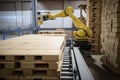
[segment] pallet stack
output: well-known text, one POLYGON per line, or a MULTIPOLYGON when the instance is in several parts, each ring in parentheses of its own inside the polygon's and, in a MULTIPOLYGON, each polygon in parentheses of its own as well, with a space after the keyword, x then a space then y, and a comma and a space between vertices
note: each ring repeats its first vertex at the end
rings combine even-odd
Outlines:
POLYGON ((69 37, 73 38, 73 31, 71 30, 58 29, 54 30, 43 30, 38 32, 38 34, 45 35, 58 35, 67 34, 67 37, 69 37))
POLYGON ((45 36, 39 34, 37 35, 28 35, 16 38, 9 39, 4 41, 0 41, 0 80, 59 80, 60 78, 60 74, 62 63, 64 53, 63 53, 66 42, 66 35, 56 36, 58 35, 51 36, 47 35, 45 36))
POLYGON ((100 0, 88 0, 87 9, 87 27, 88 25, 93 32, 93 34, 92 38, 88 39, 90 40, 88 41, 92 43, 92 47, 91 52, 97 54, 101 51, 99 50, 100 46, 100 39, 101 27, 100 29, 101 25, 101 9, 100 11, 101 7, 101 3, 100 0))
POLYGON ((102 58, 103 59, 101 59, 104 64, 105 65, 115 72, 116 73, 120 74, 120 0, 102 0, 102 31, 101 38, 102 48, 101 50, 104 54, 102 58))
POLYGON ((64 34, 65 33, 64 30, 41 30, 43 31, 39 31, 38 34, 44 34, 42 35, 47 34, 64 34))

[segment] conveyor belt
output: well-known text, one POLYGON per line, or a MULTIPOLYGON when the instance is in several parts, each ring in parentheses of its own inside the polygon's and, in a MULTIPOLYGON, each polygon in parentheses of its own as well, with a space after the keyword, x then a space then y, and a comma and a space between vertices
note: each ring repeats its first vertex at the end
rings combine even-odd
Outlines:
POLYGON ((77 47, 70 48, 66 47, 65 50, 65 54, 64 55, 62 67, 61 76, 61 80, 94 80, 94 79, 86 63, 79 50, 77 47))
POLYGON ((72 63, 71 54, 68 50, 68 47, 67 49, 66 47, 65 52, 62 65, 62 69, 61 76, 61 80, 73 80, 73 72, 71 71, 73 71, 72 67, 72 63))

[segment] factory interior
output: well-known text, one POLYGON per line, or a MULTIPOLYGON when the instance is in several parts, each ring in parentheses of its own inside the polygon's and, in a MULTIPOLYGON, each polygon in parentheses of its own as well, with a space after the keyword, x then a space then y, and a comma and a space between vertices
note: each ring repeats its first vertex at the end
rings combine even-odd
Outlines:
POLYGON ((120 0, 0 0, 0 80, 120 80, 120 0))

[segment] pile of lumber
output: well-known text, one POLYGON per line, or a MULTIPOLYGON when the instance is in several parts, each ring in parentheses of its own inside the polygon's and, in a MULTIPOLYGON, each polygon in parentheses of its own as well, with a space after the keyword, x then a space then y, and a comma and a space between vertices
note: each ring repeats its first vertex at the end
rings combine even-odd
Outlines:
POLYGON ((90 40, 88 41, 92 43, 91 53, 95 54, 99 54, 100 50, 100 45, 101 47, 100 43, 100 39, 101 27, 101 0, 88 0, 87 7, 87 26, 93 31, 93 35, 92 38, 88 39, 90 40))
POLYGON ((73 38, 73 31, 71 30, 59 29, 55 29, 57 30, 42 30, 38 32, 38 34, 45 35, 58 35, 61 34, 59 35, 66 34, 67 34, 67 37, 69 37, 73 38))
POLYGON ((64 30, 41 30, 43 31, 39 31, 38 34, 64 34, 64 30))
POLYGON ((66 35, 64 34, 60 36, 56 35, 57 36, 53 35, 54 36, 44 35, 37 34, 33 35, 28 35, 15 38, 7 39, 9 40, 0 41, 0 80, 59 80, 60 78, 60 74, 62 63, 64 53, 64 49, 66 42, 66 35))
POLYGON ((101 39, 102 47, 101 51, 103 54, 102 61, 104 64, 105 65, 115 72, 115 73, 120 74, 120 0, 102 0, 102 30, 101 39))

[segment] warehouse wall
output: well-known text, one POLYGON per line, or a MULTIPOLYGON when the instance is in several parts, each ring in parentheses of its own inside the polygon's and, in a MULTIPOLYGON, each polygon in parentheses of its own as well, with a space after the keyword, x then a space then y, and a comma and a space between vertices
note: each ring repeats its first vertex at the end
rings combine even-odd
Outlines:
POLYGON ((1 5, 0 10, 0 28, 3 29, 3 28, 6 29, 16 29, 17 27, 26 28, 27 26, 27 28, 31 25, 32 21, 32 16, 31 15, 32 13, 30 9, 32 7, 25 7, 27 6, 31 6, 31 4, 28 4, 31 2, 9 2, 11 3, 7 2, 3 3, 4 2, 0 3, 0 7, 1 5))
MULTIPOLYGON (((25 1, 20 1, 14 2, 15 0, 13 2, 8 0, 5 0, 5 3, 4 1, 0 1, 0 28, 1 29, 5 28, 6 29, 14 29, 18 27, 25 28, 27 28, 31 26, 32 24, 32 17, 31 6, 31 2, 29 0, 25 1)), ((66 7, 66 6, 71 5, 76 9, 75 11, 75 15, 79 17, 80 15, 79 8, 77 7, 81 4, 86 4, 86 1, 80 1, 82 2, 75 0, 77 1, 68 0, 64 0, 64 2, 61 1, 63 0, 56 0, 58 1, 52 0, 38 0, 38 11, 44 11, 42 10, 49 11, 56 14, 57 13, 66 7)), ((44 25, 40 26, 46 28, 52 27, 55 28, 59 27, 60 28, 67 28, 65 27, 69 28, 72 27, 72 20, 69 18, 64 18, 66 19, 60 18, 57 19, 52 21, 48 21, 44 22, 44 25), (53 24, 55 23, 59 23, 57 25, 53 24), (54 26, 51 26, 52 25, 54 26)))
POLYGON ((0 28, 2 28, 6 27, 7 28, 11 26, 11 25, 15 27, 16 25, 16 16, 15 7, 15 3, 0 3, 1 8, 0 9, 0 28), (6 6, 6 7, 5 8, 5 6, 6 6), (8 12, 8 10, 9 10, 9 11, 8 12))

